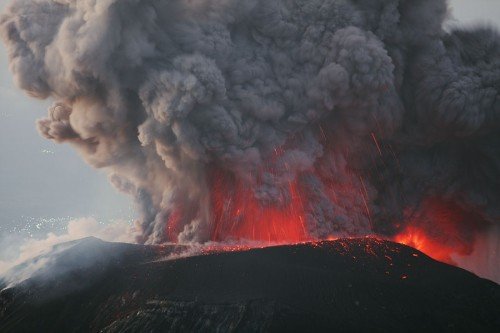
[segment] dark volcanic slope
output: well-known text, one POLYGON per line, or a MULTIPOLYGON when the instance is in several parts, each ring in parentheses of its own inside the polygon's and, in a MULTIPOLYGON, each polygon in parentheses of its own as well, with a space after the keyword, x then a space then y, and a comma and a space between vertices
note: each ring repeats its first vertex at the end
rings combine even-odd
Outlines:
POLYGON ((167 261, 151 261, 175 249, 104 243, 95 239, 87 239, 59 252, 49 265, 50 270, 58 273, 56 278, 47 278, 45 274, 39 274, 15 287, 6 289, 0 294, 0 331, 103 331, 107 332, 220 331, 368 331, 376 332, 401 331, 411 332, 442 331, 500 332, 500 286, 460 269, 436 262, 418 251, 398 244, 370 239, 355 239, 257 249, 240 252, 215 253, 167 261), (101 253, 98 259, 90 260, 84 256, 88 249, 101 253), (70 267, 76 256, 82 264, 70 267), (59 272, 61 266, 68 268, 59 272))

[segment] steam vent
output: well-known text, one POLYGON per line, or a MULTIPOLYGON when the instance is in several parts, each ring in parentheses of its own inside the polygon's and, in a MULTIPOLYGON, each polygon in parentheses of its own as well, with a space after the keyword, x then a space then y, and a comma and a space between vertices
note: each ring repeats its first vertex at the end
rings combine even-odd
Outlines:
MULTIPOLYGON (((319 331, 418 332, 498 332, 500 325, 500 286, 463 270, 435 261, 422 253, 403 245, 371 238, 348 239, 253 249, 209 249, 188 257, 176 256, 181 247, 160 247, 107 243, 91 238, 59 246, 47 257, 52 261, 23 283, 3 290, 0 295, 0 332, 203 332, 208 331, 231 332, 319 331), (97 257, 92 254, 95 250, 106 255, 97 257)), ((26 269, 45 259, 41 257, 12 269, 11 276, 17 280, 26 269)))

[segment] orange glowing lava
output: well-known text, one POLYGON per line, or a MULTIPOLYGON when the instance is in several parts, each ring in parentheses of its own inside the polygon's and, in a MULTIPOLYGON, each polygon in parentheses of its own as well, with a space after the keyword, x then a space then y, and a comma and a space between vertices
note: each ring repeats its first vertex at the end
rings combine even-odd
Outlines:
MULTIPOLYGON (((208 175, 208 183, 210 188, 212 217, 211 230, 211 240, 215 242, 226 242, 253 247, 252 242, 257 242, 258 246, 278 244, 288 244, 319 240, 311 237, 306 226, 306 208, 308 204, 306 196, 302 195, 300 183, 295 180, 288 183, 286 200, 281 204, 267 205, 256 198, 253 185, 219 168, 213 168, 208 175)), ((400 230, 392 239, 396 242, 407 245, 423 252, 436 260, 452 264, 454 255, 465 256, 471 254, 474 249, 475 235, 485 224, 484 220, 477 214, 454 202, 436 198, 429 198, 421 203, 418 208, 407 209, 404 213, 404 221, 400 230)), ((333 202, 338 203, 342 199, 354 197, 353 193, 354 185, 325 182, 327 194, 333 202)), ((174 229, 179 216, 177 211, 171 218, 174 229)), ((365 200, 367 195, 366 190, 358 194, 365 200)), ((368 203, 366 213, 370 217, 368 203)))
POLYGON ((445 244, 442 244, 438 241, 427 235, 426 232, 415 227, 410 226, 402 233, 397 235, 394 240, 395 242, 409 246, 414 248, 426 254, 436 260, 452 264, 451 254, 456 250, 450 247, 445 244))
POLYGON ((290 182, 288 190, 291 195, 291 199, 280 207, 265 205, 256 198, 252 188, 243 181, 224 171, 217 169, 211 172, 210 177, 212 200, 213 219, 211 240, 215 241, 244 240, 273 243, 292 243, 310 240, 305 224, 304 204, 296 182, 290 182))
POLYGON ((452 258, 452 254, 463 255, 469 255, 473 250, 476 232, 484 226, 484 220, 478 215, 465 210, 455 203, 433 198, 424 201, 420 208, 417 212, 405 212, 406 222, 406 227, 398 234, 394 237, 394 241, 403 244, 416 248, 424 253, 437 260, 451 264, 455 264, 452 258))

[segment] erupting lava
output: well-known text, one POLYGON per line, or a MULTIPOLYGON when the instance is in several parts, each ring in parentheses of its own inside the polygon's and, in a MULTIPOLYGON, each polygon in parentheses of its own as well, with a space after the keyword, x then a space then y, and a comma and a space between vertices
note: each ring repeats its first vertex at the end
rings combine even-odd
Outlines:
POLYGON ((397 235, 394 239, 395 242, 409 246, 414 248, 422 252, 439 261, 448 263, 453 264, 451 257, 452 253, 456 252, 454 248, 451 247, 446 244, 441 243, 436 239, 431 236, 429 236, 425 230, 421 230, 415 227, 410 226, 405 229, 403 233, 397 235))
POLYGON ((477 232, 486 225, 484 220, 475 213, 467 211, 455 203, 441 200, 436 198, 432 198, 424 201, 420 209, 416 212, 405 211, 405 222, 406 226, 403 231, 394 237, 394 241, 413 247, 423 252, 436 260, 451 264, 455 264, 452 258, 453 254, 464 256, 472 253, 477 232))
MULTIPOLYGON (((213 169, 210 175, 210 180, 212 197, 213 221, 211 233, 211 240, 216 242, 227 241, 254 241, 260 244, 288 244, 316 240, 308 234, 305 223, 304 199, 300 193, 300 185, 295 182, 289 182, 291 198, 280 207, 260 203, 250 187, 246 186, 244 182, 231 175, 219 169, 213 169)), ((408 209, 404 215, 404 228, 391 239, 396 242, 407 245, 423 252, 436 260, 455 265, 452 258, 453 254, 463 256, 472 254, 476 232, 486 224, 481 217, 464 209, 457 204, 436 198, 431 198, 424 201, 417 211, 408 209)))
POLYGON ((213 218, 211 238, 213 241, 234 240, 247 240, 272 243, 294 243, 310 240, 305 224, 304 204, 299 192, 299 185, 295 182, 290 182, 289 187, 291 198, 281 207, 264 205, 258 201, 253 192, 244 182, 221 170, 215 168, 211 174, 211 183, 213 218))

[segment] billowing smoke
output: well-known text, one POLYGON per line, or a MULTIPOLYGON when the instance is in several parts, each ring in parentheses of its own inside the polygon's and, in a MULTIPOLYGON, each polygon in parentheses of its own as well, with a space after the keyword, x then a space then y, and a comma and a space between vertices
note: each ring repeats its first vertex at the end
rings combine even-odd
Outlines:
MULTIPOLYGON (((224 240, 232 238, 281 239, 327 238, 333 235, 355 236, 376 233, 392 237, 413 225, 431 230, 442 220, 461 214, 453 227, 471 243, 476 230, 500 222, 500 35, 492 28, 446 30, 442 26, 449 12, 445 0, 195 0, 14 0, 0 19, 0 31, 10 55, 10 66, 18 86, 33 97, 54 99, 47 118, 38 121, 39 132, 50 140, 72 143, 90 165, 108 170, 112 184, 135 198, 140 211, 140 242, 152 243, 224 240), (415 222, 415 218, 438 204, 440 212, 415 222)), ((450 231, 447 222, 437 230, 450 231)))

